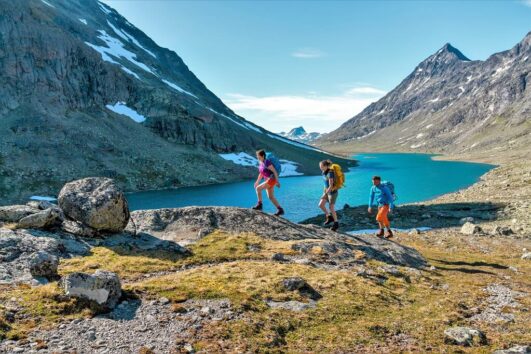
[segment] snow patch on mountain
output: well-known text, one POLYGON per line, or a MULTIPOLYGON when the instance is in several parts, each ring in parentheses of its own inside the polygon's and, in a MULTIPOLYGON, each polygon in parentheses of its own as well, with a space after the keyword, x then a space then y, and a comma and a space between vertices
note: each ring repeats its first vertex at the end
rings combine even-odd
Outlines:
POLYGON ((125 40, 131 42, 143 50, 148 54, 155 58, 157 58, 155 54, 144 47, 132 36, 125 31, 117 28, 115 26, 114 27, 110 21, 107 21, 107 23, 116 34, 125 40))
POLYGON ((235 153, 219 154, 219 156, 226 160, 230 161, 236 164, 243 166, 258 166, 258 160, 254 157, 244 152, 239 152, 241 153, 235 153))
POLYGON ((88 25, 88 23, 86 19, 80 18, 78 20, 85 25, 88 25))
POLYGON ((163 79, 161 80, 167 85, 180 92, 191 96, 195 98, 199 98, 196 96, 190 92, 183 89, 179 86, 167 80, 163 79))
MULTIPOLYGON (((258 167, 259 163, 258 159, 244 152, 234 153, 219 154, 220 157, 226 160, 242 166, 258 167)), ((297 171, 298 163, 289 160, 281 159, 279 161, 282 167, 281 170, 280 177, 297 176, 303 175, 303 173, 297 171)))
POLYGON ((113 37, 108 34, 103 30, 99 30, 100 35, 97 37, 102 40, 108 47, 100 46, 87 42, 84 43, 86 44, 101 54, 104 61, 110 62, 114 64, 120 64, 111 58, 123 58, 142 69, 156 76, 156 74, 146 65, 136 60, 136 55, 124 48, 124 44, 118 39, 113 37))
POLYGON ((297 163, 287 160, 280 160, 281 166, 282 166, 282 170, 279 177, 297 176, 304 175, 303 173, 297 171, 298 165, 297 163))
POLYGON ((143 122, 146 120, 145 116, 144 116, 140 114, 135 110, 125 105, 125 102, 117 102, 116 104, 112 105, 109 104, 105 107, 112 111, 119 114, 124 115, 139 123, 143 122))
POLYGON ((50 7, 55 8, 55 6, 54 6, 48 2, 44 0, 41 0, 44 4, 50 7))
POLYGON ((112 11, 106 7, 106 5, 100 2, 98 2, 98 4, 101 10, 107 15, 111 13, 112 11))

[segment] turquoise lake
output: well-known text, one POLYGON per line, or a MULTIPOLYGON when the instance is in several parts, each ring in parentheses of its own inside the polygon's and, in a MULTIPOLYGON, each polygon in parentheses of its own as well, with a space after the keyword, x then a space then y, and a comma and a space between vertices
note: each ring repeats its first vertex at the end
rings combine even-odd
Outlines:
MULTIPOLYGON (((494 167, 493 165, 476 163, 431 160, 433 155, 393 153, 371 154, 367 153, 354 156, 359 162, 358 166, 345 173, 346 177, 345 187, 341 189, 337 203, 338 210, 346 203, 352 206, 367 204, 372 175, 380 175, 383 180, 393 181, 398 198, 397 204, 423 201, 464 188, 478 181, 479 177, 494 167)), ((257 202, 253 186, 254 180, 241 182, 166 190, 131 193, 126 196, 131 210, 180 207, 187 206, 226 206, 251 207, 257 202)), ((281 177, 281 189, 275 188, 275 195, 287 213, 285 217, 292 221, 300 221, 320 213, 317 204, 322 193, 323 181, 322 176, 281 177)), ((264 193, 264 212, 272 212, 276 211, 264 193)))

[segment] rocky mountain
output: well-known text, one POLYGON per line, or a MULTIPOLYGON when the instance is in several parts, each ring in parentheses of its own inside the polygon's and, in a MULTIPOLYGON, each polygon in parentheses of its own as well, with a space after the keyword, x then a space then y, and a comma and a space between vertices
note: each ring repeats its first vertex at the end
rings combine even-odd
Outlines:
POLYGON ((56 194, 64 182, 85 176, 105 176, 114 178, 128 191, 224 182, 248 177, 255 173, 252 168, 223 158, 219 154, 252 153, 258 148, 273 150, 280 157, 295 164, 301 173, 314 173, 316 161, 327 155, 317 149, 285 139, 247 121, 233 112, 194 75, 176 53, 161 47, 109 6, 94 0, 0 0, 0 155, 0 203, 23 199, 33 194, 56 194))
POLYGON ((410 151, 432 151, 448 153, 459 153, 489 149, 509 149, 528 144, 531 130, 531 89, 529 85, 531 78, 531 31, 522 41, 509 50, 494 54, 484 61, 469 59, 449 43, 418 65, 399 85, 380 100, 370 105, 360 113, 346 122, 341 127, 318 140, 317 145, 338 150, 351 151, 367 149, 410 151))
POLYGON ((302 126, 291 129, 289 132, 282 132, 278 134, 282 136, 295 141, 300 142, 307 144, 319 138, 321 135, 320 133, 316 132, 307 133, 305 129, 302 126))

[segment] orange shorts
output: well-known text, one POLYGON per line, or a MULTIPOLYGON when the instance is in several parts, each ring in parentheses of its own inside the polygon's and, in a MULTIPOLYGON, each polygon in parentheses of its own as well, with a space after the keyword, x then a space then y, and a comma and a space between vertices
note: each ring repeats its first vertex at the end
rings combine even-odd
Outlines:
POLYGON ((389 205, 385 205, 378 208, 378 212, 376 218, 377 221, 382 224, 386 227, 389 227, 390 225, 388 218, 389 209, 390 209, 389 205))
POLYGON ((266 179, 267 184, 269 187, 273 187, 277 184, 277 180, 275 178, 271 178, 267 180, 266 179))

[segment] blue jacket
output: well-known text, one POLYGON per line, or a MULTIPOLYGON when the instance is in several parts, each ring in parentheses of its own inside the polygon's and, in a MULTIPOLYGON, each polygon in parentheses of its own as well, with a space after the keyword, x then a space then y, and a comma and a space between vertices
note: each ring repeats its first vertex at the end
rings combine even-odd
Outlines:
POLYGON ((392 195, 389 189, 385 186, 380 184, 379 186, 371 186, 370 192, 369 207, 373 206, 375 201, 379 207, 386 205, 390 205, 390 209, 394 209, 394 200, 392 195))

